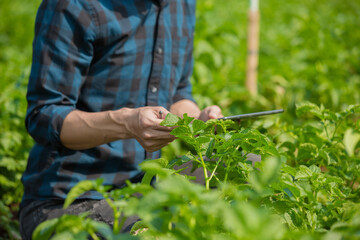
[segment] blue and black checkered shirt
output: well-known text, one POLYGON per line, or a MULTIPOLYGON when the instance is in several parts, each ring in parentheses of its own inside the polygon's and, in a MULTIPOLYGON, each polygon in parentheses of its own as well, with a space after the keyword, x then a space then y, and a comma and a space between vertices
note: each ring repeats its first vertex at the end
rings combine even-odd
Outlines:
MULTIPOLYGON (((159 156, 159 152, 151 154, 146 152, 135 139, 116 141, 90 149, 78 151, 68 149, 61 145, 59 137, 63 121, 70 112, 76 109, 88 112, 115 110, 125 107, 162 106, 169 109, 170 105, 182 99, 192 100, 190 78, 192 70, 192 52, 195 17, 195 0, 44 0, 40 6, 37 14, 33 47, 33 59, 27 94, 28 106, 26 121, 27 129, 36 142, 29 156, 27 168, 22 178, 25 189, 22 205, 32 200, 65 198, 69 190, 81 180, 101 178, 105 179, 105 184, 121 187, 127 179, 139 175, 138 164, 146 158, 154 158, 159 156)), ((88 192, 83 198, 100 199, 100 195, 95 192, 88 192)))

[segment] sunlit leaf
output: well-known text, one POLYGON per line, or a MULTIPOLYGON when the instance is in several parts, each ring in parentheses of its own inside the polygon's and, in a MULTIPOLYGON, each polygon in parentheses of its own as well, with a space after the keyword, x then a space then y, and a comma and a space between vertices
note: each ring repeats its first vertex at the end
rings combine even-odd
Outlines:
POLYGON ((360 140, 360 133, 352 129, 347 129, 344 135, 344 137, 343 141, 346 151, 347 152, 349 156, 354 156, 354 151, 356 147, 360 140))
POLYGON ((165 118, 160 124, 162 126, 172 127, 176 125, 180 119, 181 118, 176 115, 171 113, 168 113, 165 118))

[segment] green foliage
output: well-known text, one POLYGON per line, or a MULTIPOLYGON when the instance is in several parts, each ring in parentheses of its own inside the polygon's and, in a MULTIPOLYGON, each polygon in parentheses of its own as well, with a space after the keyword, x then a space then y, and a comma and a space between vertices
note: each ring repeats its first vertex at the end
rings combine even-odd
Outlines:
MULTIPOLYGON (((126 188, 109 191, 107 187, 101 185, 101 180, 81 182, 71 190, 65 203, 65 208, 74 199, 89 190, 96 190, 102 194, 114 210, 115 219, 119 219, 120 215, 128 216, 137 215, 142 220, 134 225, 130 235, 143 239, 308 239, 354 239, 359 238, 360 196, 359 178, 360 156, 360 145, 356 137, 349 137, 349 129, 357 129, 354 120, 359 118, 359 105, 351 106, 344 111, 336 113, 312 103, 308 102, 298 105, 296 112, 305 118, 303 125, 296 126, 284 124, 280 126, 284 135, 293 133, 292 141, 286 142, 286 138, 281 138, 282 134, 273 137, 269 134, 263 134, 254 129, 242 128, 232 121, 212 120, 204 122, 188 117, 185 113, 184 118, 168 115, 161 125, 174 127, 172 134, 190 146, 192 150, 185 155, 168 160, 163 158, 146 161, 140 165, 146 176, 141 184, 129 184, 126 188), (203 167, 205 181, 204 185, 193 183, 190 177, 180 173, 182 169, 175 171, 173 167, 192 160, 194 168, 203 167), (248 160, 248 153, 255 153, 261 156, 261 162, 254 163, 248 160), (350 151, 344 145, 348 138, 355 139, 350 151), (332 153, 336 161, 329 161, 325 152, 332 153), (155 186, 150 186, 150 181, 155 175, 157 179, 155 186)), ((36 233, 46 236, 54 232, 55 227, 68 221, 65 216, 55 220, 50 220, 37 228, 36 233)), ((71 227, 64 228, 71 239, 80 236, 92 236, 94 229, 86 225, 78 225, 74 231, 71 227)), ((120 225, 114 224, 113 231, 108 230, 100 232, 107 240, 119 236, 120 225)), ((86 222, 84 216, 71 216, 74 220, 86 222)), ((64 232, 57 230, 55 237, 64 232)))
POLYGON ((86 218, 87 214, 84 213, 78 216, 70 215, 65 215, 58 218, 52 219, 44 222, 40 224, 38 228, 34 232, 32 238, 35 240, 43 240, 48 239, 54 234, 56 235, 51 239, 65 239, 84 240, 88 239, 88 235, 92 237, 92 239, 96 240, 100 239, 97 235, 103 236, 107 239, 118 239, 114 237, 110 228, 107 224, 99 222, 86 218))
POLYGON ((23 188, 20 180, 22 172, 25 170, 28 153, 33 143, 32 138, 26 133, 24 122, 26 107, 26 103, 25 99, 27 78, 29 74, 29 69, 31 61, 31 44, 33 36, 34 22, 35 17, 34 13, 36 8, 40 2, 39 0, 25 2, 17 0, 13 1, 7 0, 0 1, 0 13, 2 21, 0 23, 0 111, 0 203, 1 207, 0 234, 0 239, 20 239, 18 227, 18 222, 16 218, 19 204, 23 192, 23 188))
POLYGON ((360 41, 359 21, 360 2, 349 0, 340 2, 336 0, 272 1, 261 1, 260 6, 260 38, 258 80, 259 94, 253 97, 246 91, 245 84, 247 33, 248 1, 227 0, 225 4, 220 0, 198 1, 197 20, 194 51, 195 65, 193 78, 195 98, 202 107, 212 104, 219 104, 224 110, 226 115, 253 112, 257 110, 286 108, 286 119, 291 122, 294 118, 295 105, 303 101, 310 101, 324 106, 338 112, 348 105, 360 102, 360 48, 356 43, 360 41))
MULTIPOLYGON (((179 139, 163 150, 163 159, 145 161, 141 167, 146 173, 143 183, 107 193, 108 188, 99 182, 93 183, 87 182, 74 189, 67 199, 68 204, 87 190, 99 191, 107 198, 117 220, 124 206, 137 206, 139 200, 132 197, 133 192, 142 192, 145 198, 154 191, 149 184, 155 175, 163 195, 170 194, 175 201, 174 210, 168 211, 167 220, 188 224, 185 214, 193 215, 195 219, 203 219, 186 226, 177 225, 176 234, 172 224, 165 227, 166 231, 160 233, 148 221, 137 225, 141 231, 141 226, 149 226, 147 231, 142 232, 141 238, 157 236, 164 238, 195 238, 237 239, 268 239, 270 235, 277 239, 358 239, 359 219, 359 151, 360 131, 359 106, 355 104, 360 102, 360 30, 359 25, 360 2, 351 0, 262 1, 260 5, 261 13, 259 63, 259 95, 251 96, 245 87, 247 20, 248 2, 235 0, 218 1, 217 0, 197 1, 197 9, 194 54, 195 62, 192 80, 194 96, 201 108, 216 103, 223 109, 224 115, 237 114, 267 109, 284 108, 286 112, 282 116, 242 122, 242 128, 231 122, 202 122, 185 117, 181 120, 173 115, 168 115, 164 124, 170 126, 178 125, 173 132, 179 139), (193 177, 179 178, 182 169, 173 171, 173 166, 192 161, 194 168, 203 168, 206 181, 205 187, 195 188, 200 192, 187 197, 187 201, 181 201, 181 193, 173 193, 162 185, 170 178, 180 182, 172 187, 184 189, 193 188, 188 182, 193 177), (254 165, 246 159, 251 152, 262 156, 263 162, 254 165), (202 199, 209 212, 194 210, 197 199, 202 199), (203 229, 191 235, 182 232, 187 228, 193 229, 203 229), (212 203, 219 212, 227 213, 227 219, 212 210, 212 203), (211 214, 225 221, 225 226, 211 218, 211 214), (211 229, 204 229, 203 223, 208 222, 211 229), (201 198, 202 194, 209 197, 209 202, 201 198), (174 211, 174 217, 168 216, 174 211)), ((1 0, 0 5, 0 82, 0 239, 19 239, 17 216, 18 206, 23 190, 19 179, 25 168, 29 150, 33 143, 24 128, 26 86, 31 62, 31 43, 33 39, 35 13, 40 1, 1 0)), ((97 228, 88 223, 83 225, 73 216, 71 220, 64 217, 57 225, 65 224, 61 228, 50 230, 57 233, 54 238, 79 239, 84 238, 97 228), (79 229, 65 229, 66 220, 72 222, 79 229)), ((116 234, 122 223, 117 221, 112 234, 105 234, 110 239, 125 239, 129 237, 116 234)), ((157 218, 154 212, 143 213, 151 219, 157 218)), ((157 207, 166 206, 159 200, 157 207)))

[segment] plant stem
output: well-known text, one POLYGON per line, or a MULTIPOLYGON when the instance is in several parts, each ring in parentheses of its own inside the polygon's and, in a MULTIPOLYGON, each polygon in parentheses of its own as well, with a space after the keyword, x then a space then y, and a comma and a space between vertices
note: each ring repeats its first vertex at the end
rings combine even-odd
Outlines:
POLYGON ((329 135, 326 123, 326 121, 322 121, 324 125, 324 128, 328 139, 331 143, 331 139, 329 135))
POLYGON ((114 234, 118 234, 120 230, 119 224, 120 212, 116 211, 118 210, 113 209, 114 213, 114 221, 113 230, 114 234))
POLYGON ((218 162, 217 160, 217 163, 211 174, 209 178, 209 181, 211 181, 212 177, 214 177, 215 172, 219 165, 222 161, 221 158, 218 162))
POLYGON ((117 233, 119 233, 123 226, 127 218, 123 215, 122 220, 121 218, 121 223, 120 223, 118 228, 119 230, 119 232, 117 233))
POLYGON ((226 165, 226 171, 224 179, 224 183, 226 184, 227 182, 228 174, 230 166, 231 165, 226 165))
POLYGON ((111 199, 107 197, 106 196, 106 201, 112 209, 113 210, 114 218, 113 232, 114 234, 118 234, 119 233, 121 228, 119 226, 119 221, 120 215, 121 215, 119 210, 117 208, 113 203, 111 199))
POLYGON ((95 235, 93 231, 90 232, 89 230, 89 233, 92 239, 97 240, 99 240, 98 236, 96 234, 95 235))
POLYGON ((205 180, 205 185, 207 190, 209 190, 209 181, 210 181, 208 177, 207 169, 205 163, 203 159, 203 157, 200 151, 197 151, 197 153, 200 158, 202 167, 203 167, 204 174, 205 180))

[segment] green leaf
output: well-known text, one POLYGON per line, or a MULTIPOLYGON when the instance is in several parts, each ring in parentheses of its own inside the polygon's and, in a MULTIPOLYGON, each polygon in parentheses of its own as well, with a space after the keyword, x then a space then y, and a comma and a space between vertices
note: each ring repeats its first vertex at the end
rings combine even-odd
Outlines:
POLYGON ((211 159, 215 144, 215 139, 211 139, 208 147, 206 151, 206 155, 205 153, 206 157, 208 157, 210 159, 211 159))
POLYGON ((291 230, 298 230, 298 226, 297 228, 293 222, 292 218, 291 217, 288 213, 285 213, 284 216, 284 218, 286 222, 291 230))
POLYGON ((316 165, 312 165, 308 168, 315 174, 320 174, 321 173, 321 169, 317 166, 316 165))
POLYGON ((277 178, 281 164, 279 159, 275 157, 270 157, 266 159, 261 160, 263 161, 263 171, 261 177, 263 184, 268 184, 272 182, 277 178))
POLYGON ((75 185, 69 192, 67 196, 64 204, 64 208, 67 208, 76 198, 85 193, 88 191, 96 189, 97 186, 96 181, 90 180, 84 180, 75 185))
POLYGON ((296 179, 304 179, 312 177, 313 173, 307 166, 301 165, 295 176, 296 179))
POLYGON ((178 122, 181 118, 174 114, 170 113, 168 113, 165 118, 160 124, 162 126, 172 127, 177 125, 178 122))
POLYGON ((171 131, 171 134, 175 136, 176 137, 185 137, 193 135, 191 133, 191 132, 187 126, 180 126, 178 127, 177 127, 171 131))
POLYGON ((318 148, 315 144, 309 143, 303 143, 301 144, 300 145, 298 155, 298 160, 307 160, 312 158, 315 157, 318 152, 318 148))
POLYGON ((321 150, 320 153, 321 156, 326 160, 328 165, 333 165, 337 164, 339 159, 338 158, 334 153, 323 150, 321 150))
POLYGON ((196 138, 195 138, 197 143, 200 145, 205 143, 209 143, 211 139, 210 137, 206 136, 200 136, 196 138))
POLYGON ((194 120, 192 126, 193 134, 198 134, 207 127, 206 123, 202 122, 204 121, 198 120, 194 120))
POLYGON ((54 219, 48 220, 43 222, 37 226, 33 233, 32 238, 32 239, 37 240, 46 240, 50 238, 54 232, 59 220, 60 219, 56 218, 54 219))
POLYGON ((168 165, 168 160, 164 158, 158 158, 160 159, 148 160, 147 160, 141 163, 140 166, 142 169, 142 170, 146 171, 146 172, 143 177, 141 183, 143 184, 150 185, 151 182, 154 176, 158 174, 153 171, 155 169, 149 169, 155 167, 166 168, 168 165), (153 163, 156 165, 151 165, 153 163))
POLYGON ((142 230, 144 230, 148 228, 149 228, 147 224, 142 221, 139 221, 137 222, 133 225, 131 229, 130 234, 135 235, 136 235, 142 232, 142 230))
POLYGON ((293 176, 295 176, 297 172, 295 168, 290 167, 289 165, 285 164, 281 169, 282 171, 289 174, 293 176))
POLYGON ((292 196, 292 195, 296 197, 300 197, 301 193, 301 191, 298 186, 297 186, 293 183, 288 181, 284 181, 282 182, 283 188, 286 194, 288 194, 291 198, 292 196), (289 192, 286 190, 288 190, 292 193, 290 195, 289 192))
POLYGON ((194 119, 193 117, 189 117, 186 113, 183 115, 183 119, 179 120, 179 121, 177 125, 182 126, 188 126, 194 119))
POLYGON ((107 239, 109 239, 112 235, 113 232, 110 226, 107 224, 103 222, 99 222, 92 220, 91 219, 89 226, 93 229, 94 229, 96 233, 100 233, 101 235, 107 239))
POLYGON ((168 176, 173 173, 173 170, 172 170, 162 167, 159 163, 151 161, 145 161, 140 164, 141 171, 142 170, 149 174, 149 176, 153 176, 157 175, 161 177, 164 177, 168 176))
POLYGON ((346 198, 346 195, 341 191, 337 185, 337 183, 333 182, 331 183, 330 184, 330 188, 332 193, 341 198, 346 198))
POLYGON ((360 133, 359 133, 353 129, 349 129, 351 128, 347 129, 344 135, 344 137, 343 141, 346 151, 350 157, 354 156, 354 154, 355 148, 360 140, 360 133))
POLYGON ((52 236, 51 240, 65 240, 63 239, 70 240, 87 240, 88 238, 88 234, 87 232, 83 232, 75 233, 69 231, 65 231, 57 234, 53 237, 52 236))
POLYGON ((344 182, 344 180, 342 178, 334 176, 326 176, 325 181, 327 183, 333 183, 331 182, 343 184, 344 182))
POLYGON ((297 116, 301 116, 307 114, 305 113, 310 113, 316 116, 321 119, 323 119, 324 118, 322 112, 322 110, 316 104, 309 102, 303 102, 305 103, 296 104, 296 112, 297 116))

